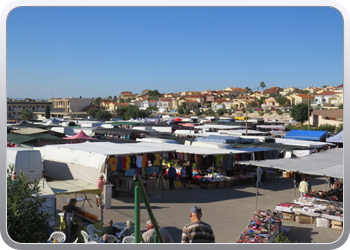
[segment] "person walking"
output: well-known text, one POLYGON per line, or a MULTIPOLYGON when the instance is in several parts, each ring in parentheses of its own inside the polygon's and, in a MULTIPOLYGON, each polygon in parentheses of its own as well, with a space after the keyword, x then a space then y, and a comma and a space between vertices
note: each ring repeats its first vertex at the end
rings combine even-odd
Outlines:
POLYGON ((262 181, 261 180, 261 179, 263 172, 261 167, 257 167, 256 169, 257 179, 259 185, 263 185, 262 181))
MULTIPOLYGON (((155 242, 154 241, 154 237, 156 233, 156 231, 153 226, 153 224, 150 218, 148 218, 146 222, 146 225, 147 231, 145 231, 142 235, 143 240, 144 238, 145 243, 157 243, 155 242)), ((165 229, 158 226, 158 222, 156 220, 160 235, 163 243, 174 243, 172 238, 168 231, 165 229)))
POLYGON ((197 206, 193 206, 192 208, 191 206, 190 213, 191 223, 188 224, 184 226, 182 232, 181 243, 215 243, 215 237, 212 229, 210 225, 201 221, 202 213, 202 212, 201 208, 197 206))
POLYGON ((300 198, 304 198, 302 197, 309 192, 309 189, 307 181, 309 179, 306 177, 300 182, 299 187, 300 198))
POLYGON ((171 164, 168 170, 167 176, 169 181, 170 190, 175 189, 175 186, 174 181, 177 174, 176 170, 173 166, 172 164, 171 164))
POLYGON ((187 179, 188 189, 191 189, 191 184, 193 176, 193 171, 190 161, 188 161, 188 164, 186 166, 186 175, 187 179))
POLYGON ((104 179, 104 176, 102 175, 101 174, 98 180, 97 181, 97 185, 96 183, 97 189, 98 187, 101 191, 101 195, 96 195, 96 206, 99 207, 101 206, 101 198, 103 191, 104 186, 106 182, 104 179))
POLYGON ((179 162, 179 164, 181 168, 181 180, 182 188, 186 188, 187 178, 187 172, 185 166, 184 167, 183 162, 179 162))

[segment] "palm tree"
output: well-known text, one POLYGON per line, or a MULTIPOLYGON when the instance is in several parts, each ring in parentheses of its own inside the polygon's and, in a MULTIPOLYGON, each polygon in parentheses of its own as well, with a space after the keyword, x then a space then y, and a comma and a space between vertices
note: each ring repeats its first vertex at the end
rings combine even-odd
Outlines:
POLYGON ((262 89, 262 90, 266 87, 265 82, 262 81, 260 84, 260 86, 262 89))

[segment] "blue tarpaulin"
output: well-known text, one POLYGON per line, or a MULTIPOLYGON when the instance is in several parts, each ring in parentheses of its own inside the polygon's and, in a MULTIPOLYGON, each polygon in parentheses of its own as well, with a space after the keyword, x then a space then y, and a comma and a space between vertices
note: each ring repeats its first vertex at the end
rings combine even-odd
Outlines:
POLYGON ((291 131, 283 137, 286 139, 293 139, 306 140, 319 141, 326 135, 327 131, 317 131, 299 130, 291 130, 291 131))

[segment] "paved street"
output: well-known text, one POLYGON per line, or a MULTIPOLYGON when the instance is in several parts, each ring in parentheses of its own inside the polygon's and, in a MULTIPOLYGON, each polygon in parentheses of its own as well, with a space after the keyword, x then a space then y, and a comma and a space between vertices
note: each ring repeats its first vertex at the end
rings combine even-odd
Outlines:
MULTIPOLYGON (((239 236, 244 230, 256 210, 256 203, 258 209, 275 211, 276 204, 283 202, 292 202, 298 195, 298 191, 295 192, 292 179, 280 177, 273 180, 268 180, 259 190, 258 200, 256 200, 256 190, 255 183, 247 183, 237 184, 230 187, 218 188, 209 190, 200 188, 199 185, 192 184, 192 189, 162 190, 160 184, 155 191, 155 179, 151 180, 151 185, 148 196, 154 214, 158 221, 160 226, 166 228, 173 237, 174 242, 179 243, 181 239, 181 232, 184 225, 190 222, 189 213, 190 206, 196 205, 202 208, 203 216, 202 220, 208 223, 212 226, 216 239, 216 243, 235 243, 239 236)), ((328 228, 322 228, 307 224, 299 224, 294 221, 283 221, 282 224, 291 230, 286 234, 293 243, 331 243, 337 241, 341 236, 342 231, 328 228)), ((134 223, 134 197, 131 193, 130 195, 122 195, 112 199, 112 209, 104 209, 103 220, 105 224, 108 219, 112 219, 116 222, 124 222, 130 218, 134 223)), ((312 188, 316 190, 326 190, 325 178, 319 178, 311 178, 312 188)), ((101 218, 101 210, 95 206, 95 199, 94 195, 88 195, 91 200, 92 208, 85 202, 84 208, 92 213, 96 214, 101 218)), ((59 195, 57 198, 57 212, 60 212, 67 199, 75 196, 71 195, 59 195)), ((147 211, 143 203, 141 205, 141 230, 146 230, 145 223, 148 216, 147 211)))

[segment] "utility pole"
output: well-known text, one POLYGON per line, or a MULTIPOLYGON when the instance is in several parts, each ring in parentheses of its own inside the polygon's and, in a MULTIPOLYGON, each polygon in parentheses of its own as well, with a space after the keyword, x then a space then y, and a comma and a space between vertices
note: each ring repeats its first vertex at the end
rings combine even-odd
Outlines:
POLYGON ((247 102, 248 91, 247 89, 246 96, 246 108, 245 112, 246 110, 245 114, 246 113, 245 123, 246 133, 246 137, 247 135, 247 113, 248 109, 247 102))
POLYGON ((308 92, 308 130, 310 130, 310 92, 308 92))

